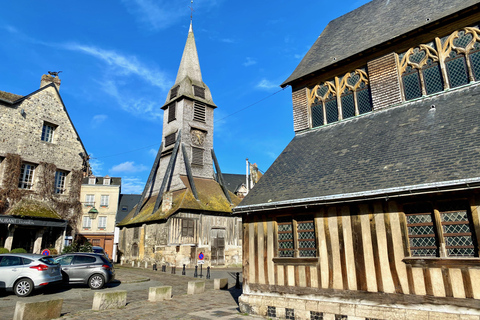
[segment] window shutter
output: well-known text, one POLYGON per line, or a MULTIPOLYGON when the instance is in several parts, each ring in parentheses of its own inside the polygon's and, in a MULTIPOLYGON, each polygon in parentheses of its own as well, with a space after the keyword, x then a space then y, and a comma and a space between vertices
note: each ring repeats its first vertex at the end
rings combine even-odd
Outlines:
POLYGON ((198 102, 194 102, 194 113, 193 120, 201 122, 205 122, 206 118, 206 105, 198 102))
POLYGON ((200 148, 192 147, 192 159, 191 163, 195 165, 203 165, 204 150, 200 148))
POLYGON ((194 95, 201 98, 205 99, 205 89, 201 87, 194 85, 193 84, 194 91, 194 95))

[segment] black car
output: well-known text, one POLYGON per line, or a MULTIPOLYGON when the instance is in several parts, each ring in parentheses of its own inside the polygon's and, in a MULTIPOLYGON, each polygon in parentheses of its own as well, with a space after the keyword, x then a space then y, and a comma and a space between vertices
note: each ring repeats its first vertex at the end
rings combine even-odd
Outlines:
POLYGON ((103 288, 105 284, 114 280, 115 272, 113 264, 102 254, 90 253, 69 253, 56 257, 54 261, 61 265, 63 278, 64 282, 72 284, 74 283, 87 284, 89 285, 91 289, 99 289, 103 288))

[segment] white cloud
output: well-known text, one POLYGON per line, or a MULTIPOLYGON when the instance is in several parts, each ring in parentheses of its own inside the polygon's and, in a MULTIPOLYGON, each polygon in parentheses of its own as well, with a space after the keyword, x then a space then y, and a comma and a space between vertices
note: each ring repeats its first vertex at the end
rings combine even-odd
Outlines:
POLYGON ((96 115, 92 118, 91 123, 92 127, 97 127, 101 124, 107 120, 108 116, 103 114, 98 114, 100 115, 96 115))
POLYGON ((168 80, 166 74, 150 66, 146 66, 142 63, 138 61, 137 57, 133 56, 126 56, 112 50, 106 50, 101 48, 72 43, 72 44, 63 45, 66 49, 87 54, 101 60, 113 68, 114 71, 120 76, 124 76, 137 75, 143 80, 148 82, 152 85, 160 88, 167 91, 171 86, 172 82, 168 80))
MULTIPOLYGON (((157 31, 172 26, 181 19, 185 19, 190 12, 188 2, 184 1, 152 0, 122 0, 128 11, 143 25, 150 29, 157 31)), ((211 8, 219 5, 221 1, 209 0, 211 1, 206 1, 199 4, 195 2, 193 5, 194 12, 206 9, 207 11, 211 8)))
POLYGON ((95 175, 102 176, 103 164, 105 164, 101 161, 93 157, 93 154, 90 154, 90 158, 89 163, 92 170, 92 173, 95 175))
POLYGON ((148 169, 147 167, 141 164, 137 165, 132 161, 127 161, 125 162, 112 167, 110 170, 112 172, 129 172, 131 173, 144 171, 148 169))
POLYGON ((273 88, 277 88, 279 87, 278 84, 276 84, 266 79, 262 79, 256 86, 256 88, 260 89, 264 89, 268 90, 273 88))
POLYGON ((142 179, 135 177, 122 177, 122 183, 121 190, 123 194, 141 194, 143 191, 145 184, 146 183, 140 180, 142 179))
POLYGON ((152 156, 152 157, 156 157, 158 152, 158 150, 152 149, 151 148, 148 152, 148 154, 152 156))
POLYGON ((247 67, 253 65, 254 65, 258 62, 256 60, 250 57, 246 57, 246 61, 242 64, 247 67))
POLYGON ((164 1, 142 0, 121 0, 133 16, 134 15, 140 22, 140 23, 154 30, 164 29, 174 24, 181 17, 187 15, 187 6, 185 1, 180 5, 179 1, 164 1))

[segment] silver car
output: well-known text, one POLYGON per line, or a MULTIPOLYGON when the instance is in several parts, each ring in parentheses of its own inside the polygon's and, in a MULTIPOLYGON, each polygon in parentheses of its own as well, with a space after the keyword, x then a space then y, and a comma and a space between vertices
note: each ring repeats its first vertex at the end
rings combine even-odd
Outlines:
POLYGON ((115 276, 115 272, 113 264, 102 254, 90 253, 69 253, 57 257, 54 261, 61 265, 64 281, 71 284, 73 283, 88 284, 91 289, 99 289, 103 288, 105 284, 113 280, 115 276))
POLYGON ((18 296, 23 297, 29 296, 35 288, 37 289, 53 283, 60 283, 62 279, 60 264, 55 263, 52 257, 35 254, 22 254, 8 253, 6 254, 0 254, 0 288, 12 291, 18 296))

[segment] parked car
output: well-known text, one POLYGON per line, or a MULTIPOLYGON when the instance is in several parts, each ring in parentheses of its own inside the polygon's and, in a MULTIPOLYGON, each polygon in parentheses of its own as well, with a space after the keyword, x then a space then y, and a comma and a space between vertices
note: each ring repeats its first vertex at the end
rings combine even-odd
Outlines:
POLYGON ((105 284, 114 280, 115 272, 113 264, 102 254, 90 253, 70 253, 68 254, 61 255, 55 258, 55 262, 59 263, 62 269, 63 281, 71 284, 75 283, 88 284, 91 289, 99 289, 103 288, 105 284))
POLYGON ((8 253, 0 255, 0 288, 12 291, 18 296, 23 297, 28 296, 35 290, 48 285, 62 282, 62 277, 60 265, 56 263, 52 257, 35 254, 22 254, 8 253))
POLYGON ((104 250, 102 247, 98 246, 92 246, 92 251, 95 253, 101 254, 105 256, 108 260, 110 260, 108 255, 104 250))

